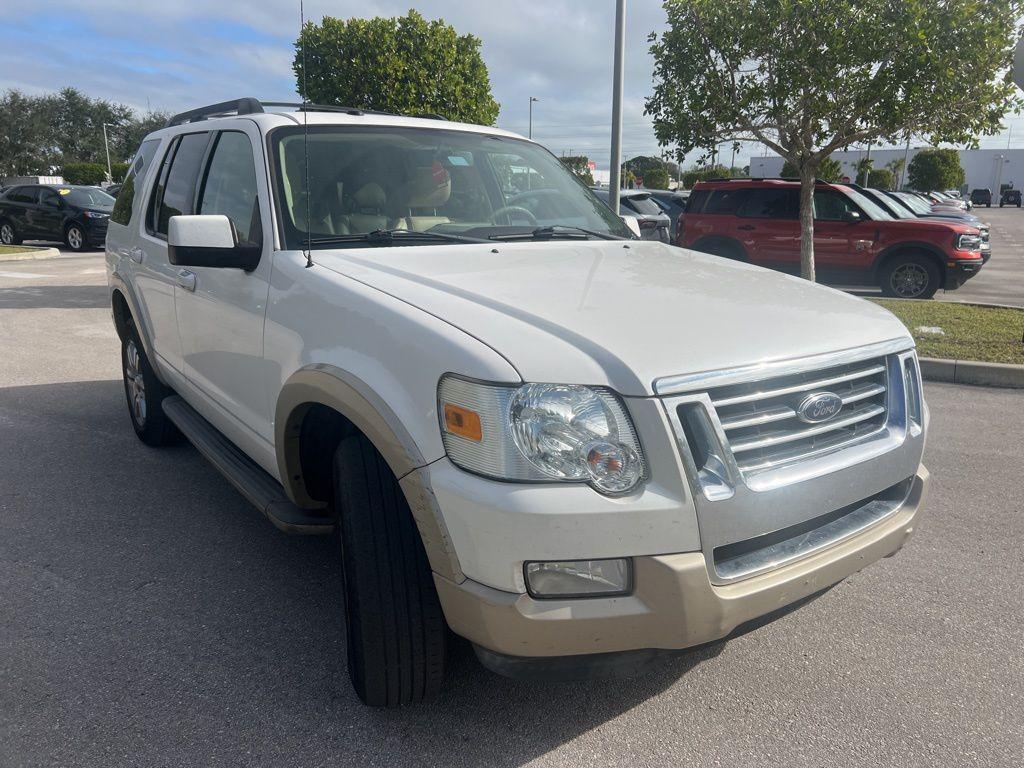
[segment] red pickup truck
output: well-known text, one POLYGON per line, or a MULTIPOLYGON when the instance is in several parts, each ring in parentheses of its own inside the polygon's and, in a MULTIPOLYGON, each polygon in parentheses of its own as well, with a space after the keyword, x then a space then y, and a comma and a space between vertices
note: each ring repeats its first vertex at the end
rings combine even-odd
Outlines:
MULTIPOLYGON (((885 296, 928 299, 939 289, 952 290, 977 273, 983 265, 980 230, 972 226, 950 221, 919 219, 897 219, 856 190, 844 185, 819 182, 815 191, 814 251, 819 280, 840 284, 867 284, 880 286, 885 296)), ((799 183, 791 180, 757 178, 707 181, 696 184, 678 224, 677 245, 798 274, 800 265, 799 183)))

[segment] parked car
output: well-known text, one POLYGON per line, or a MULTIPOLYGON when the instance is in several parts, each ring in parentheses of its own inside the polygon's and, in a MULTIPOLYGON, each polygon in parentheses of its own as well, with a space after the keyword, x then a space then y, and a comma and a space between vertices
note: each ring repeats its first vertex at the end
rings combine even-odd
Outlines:
POLYGON ((63 241, 75 252, 91 247, 102 248, 104 243, 110 214, 115 200, 97 187, 66 185, 22 185, 10 188, 0 198, 0 243, 7 245, 18 244, 27 239, 63 241))
MULTIPOLYGON (((980 270, 983 263, 980 229, 963 223, 940 220, 899 220, 849 185, 818 183, 814 197, 815 221, 815 264, 823 280, 841 284, 877 284, 888 297, 930 299, 938 289, 953 290, 980 270)), ((799 184, 793 181, 765 179, 740 179, 696 183, 680 225, 680 246, 796 273, 800 265, 799 184)))
POLYGON ((965 201, 960 199, 954 198, 944 193, 936 191, 922 193, 926 198, 930 200, 934 208, 960 210, 968 211, 972 205, 969 200, 965 201))
POLYGON ((112 197, 116 199, 123 184, 119 183, 115 183, 107 186, 102 190, 112 197))
POLYGON ((306 111, 307 127, 249 98, 182 113, 144 140, 111 218, 106 257, 113 321, 120 339, 129 422, 144 444, 167 445, 182 433, 283 531, 339 537, 349 675, 366 704, 395 706, 432 697, 442 687, 448 629, 472 642, 481 663, 502 674, 529 678, 636 672, 661 656, 727 636, 734 628, 807 598, 900 548, 919 524, 928 474, 920 463, 929 422, 913 340, 900 320, 876 305, 808 282, 631 237, 625 225, 542 146, 497 128, 355 111, 306 111), (536 196, 533 209, 509 202, 524 191, 501 182, 513 173, 560 193, 536 196))
POLYGON ((919 212, 913 210, 910 206, 894 197, 890 191, 861 187, 855 184, 848 184, 851 188, 855 189, 877 203, 896 219, 913 219, 922 218, 961 222, 978 228, 982 241, 980 249, 983 257, 983 262, 987 262, 991 255, 990 232, 990 226, 971 213, 963 211, 951 211, 935 212, 923 206, 926 210, 919 212))
POLYGON ((646 190, 651 195, 651 200, 655 202, 669 218, 671 230, 671 242, 676 242, 677 229, 679 216, 684 212, 690 192, 686 190, 646 190))
MULTIPOLYGON (((620 207, 623 213, 634 216, 640 228, 642 239, 655 240, 671 244, 671 220, 658 204, 651 199, 651 193, 643 190, 629 189, 621 189, 620 194, 620 207)), ((592 188, 593 192, 605 203, 609 203, 609 192, 607 188, 592 188)))
POLYGON ((1014 205, 1019 208, 1022 206, 1022 199, 1021 190, 1011 188, 1003 190, 1000 197, 999 207, 1004 207, 1004 205, 1014 205))
POLYGON ((976 188, 971 190, 969 199, 976 206, 984 205, 987 207, 991 207, 992 201, 992 190, 985 188, 976 188))

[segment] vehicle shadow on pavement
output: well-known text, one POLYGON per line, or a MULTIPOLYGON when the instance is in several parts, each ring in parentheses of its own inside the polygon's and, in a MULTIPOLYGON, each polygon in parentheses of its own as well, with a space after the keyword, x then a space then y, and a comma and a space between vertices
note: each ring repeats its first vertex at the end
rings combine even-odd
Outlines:
POLYGON ((162 449, 145 448, 132 433, 119 379, 0 388, 0 580, 5 586, 0 604, 6 685, 0 686, 0 727, 17 762, 70 765, 240 764, 463 765, 520 766, 660 694, 724 648, 719 642, 673 659, 646 676, 625 680, 551 684, 515 682, 481 668, 466 642, 454 643, 449 678, 440 701, 399 711, 372 710, 361 706, 347 682, 339 562, 333 537, 290 537, 275 530, 188 444, 162 449))
POLYGON ((0 288, 0 309, 73 309, 106 308, 110 306, 110 289, 105 285, 58 286, 22 286, 14 288, 0 288))

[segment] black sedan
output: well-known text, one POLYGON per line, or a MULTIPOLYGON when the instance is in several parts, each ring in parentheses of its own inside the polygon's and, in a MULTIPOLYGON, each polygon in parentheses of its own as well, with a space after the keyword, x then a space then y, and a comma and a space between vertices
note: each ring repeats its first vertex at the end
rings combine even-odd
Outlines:
POLYGON ((24 239, 64 241, 73 251, 80 251, 90 247, 103 248, 110 215, 113 209, 114 199, 97 187, 69 185, 22 185, 9 188, 0 197, 0 243, 7 245, 20 244, 24 239))

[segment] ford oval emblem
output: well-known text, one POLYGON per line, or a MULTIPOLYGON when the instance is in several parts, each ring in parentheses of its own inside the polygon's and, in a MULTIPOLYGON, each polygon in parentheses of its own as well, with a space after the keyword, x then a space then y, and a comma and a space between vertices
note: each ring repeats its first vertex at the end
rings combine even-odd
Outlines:
POLYGON ((802 400, 796 410, 797 417, 803 422, 813 424, 824 422, 833 418, 842 410, 843 404, 842 399, 837 395, 831 392, 816 392, 809 395, 802 400))

